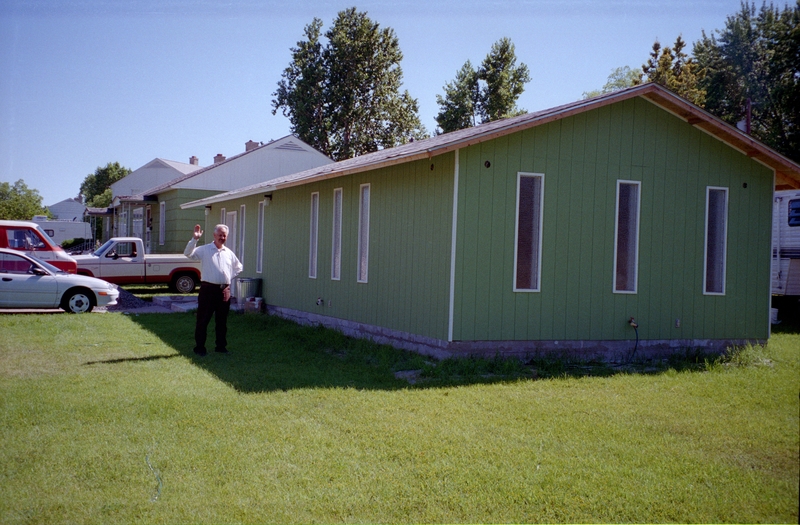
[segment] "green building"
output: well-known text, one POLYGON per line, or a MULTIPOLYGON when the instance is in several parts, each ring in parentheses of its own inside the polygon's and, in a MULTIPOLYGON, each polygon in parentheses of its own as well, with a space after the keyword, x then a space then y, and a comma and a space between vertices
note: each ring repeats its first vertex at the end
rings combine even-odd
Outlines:
POLYGON ((770 336, 770 230, 774 187, 800 187, 800 167, 741 132, 655 84, 646 84, 600 97, 442 135, 263 182, 181 205, 186 209, 207 209, 205 229, 210 232, 216 223, 236 221, 232 235, 243 248, 244 277, 263 279, 261 294, 269 312, 303 322, 323 324, 351 334, 438 356, 473 354, 527 355, 553 351, 614 359, 631 355, 661 355, 688 347, 714 349, 746 342, 763 342, 770 336))

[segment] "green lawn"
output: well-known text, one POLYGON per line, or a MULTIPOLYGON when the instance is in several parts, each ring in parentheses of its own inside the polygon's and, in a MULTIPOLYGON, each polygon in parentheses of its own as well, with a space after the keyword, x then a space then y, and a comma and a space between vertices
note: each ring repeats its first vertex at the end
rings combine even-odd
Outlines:
POLYGON ((766 349, 750 348, 723 362, 704 366, 667 368, 652 374, 617 373, 605 368, 600 376, 573 377, 569 371, 535 380, 521 367, 507 367, 504 376, 478 365, 448 373, 419 356, 258 315, 231 315, 229 354, 196 358, 192 353, 193 314, 97 314, 0 315, 0 523, 278 523, 641 522, 797 522, 800 467, 800 334, 791 332, 774 335, 766 349), (413 385, 395 378, 394 371, 424 369, 422 380, 413 385))

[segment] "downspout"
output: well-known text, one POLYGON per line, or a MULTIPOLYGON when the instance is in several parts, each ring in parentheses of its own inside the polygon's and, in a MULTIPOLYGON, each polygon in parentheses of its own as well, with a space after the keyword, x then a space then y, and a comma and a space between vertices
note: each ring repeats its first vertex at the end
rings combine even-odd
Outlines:
POLYGON ((456 260, 457 219, 458 201, 459 173, 459 149, 454 150, 454 170, 453 207, 451 233, 451 250, 450 273, 449 307, 448 316, 448 343, 453 341, 454 321, 455 280, 456 260))

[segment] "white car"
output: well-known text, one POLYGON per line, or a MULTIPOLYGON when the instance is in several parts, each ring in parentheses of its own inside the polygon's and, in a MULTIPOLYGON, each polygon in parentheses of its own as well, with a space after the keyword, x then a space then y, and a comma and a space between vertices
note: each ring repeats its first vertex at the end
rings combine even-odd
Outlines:
POLYGON ((104 306, 115 305, 119 296, 119 291, 116 286, 100 279, 67 273, 46 262, 11 249, 0 248, 0 308, 60 308, 71 313, 89 312, 96 306, 104 306))

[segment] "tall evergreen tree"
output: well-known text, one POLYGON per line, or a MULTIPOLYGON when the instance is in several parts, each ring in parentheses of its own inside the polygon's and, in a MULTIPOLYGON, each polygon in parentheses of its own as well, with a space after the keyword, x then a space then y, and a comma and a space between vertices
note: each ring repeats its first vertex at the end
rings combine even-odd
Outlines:
POLYGON ((693 54, 705 73, 700 83, 706 92, 706 109, 733 125, 746 119, 749 110, 752 135, 793 160, 800 162, 800 0, 793 7, 787 6, 782 10, 765 3, 758 11, 754 4, 743 3, 739 12, 727 18, 725 28, 711 35, 703 34, 701 39, 694 44, 693 54))
POLYGON ((484 60, 478 74, 480 79, 485 82, 484 96, 482 102, 483 121, 488 122, 525 113, 525 110, 517 107, 516 102, 524 90, 524 84, 530 81, 529 69, 523 62, 517 67, 516 62, 515 45, 507 38, 503 38, 494 44, 492 49, 484 60))
POLYGON ((676 40, 674 46, 661 48, 660 42, 656 41, 653 45, 649 60, 642 67, 642 74, 639 83, 654 82, 663 86, 686 99, 702 107, 705 101, 705 92, 700 85, 698 80, 703 76, 697 63, 683 51, 686 45, 680 34, 676 40))
POLYGON ((436 117, 437 122, 443 133, 473 126, 479 122, 483 123, 524 113, 525 110, 517 107, 516 102, 524 90, 524 84, 530 81, 529 69, 524 63, 516 64, 515 45, 507 38, 503 38, 494 44, 478 70, 474 70, 470 61, 467 61, 457 73, 455 79, 444 86, 444 96, 437 95, 437 103, 440 109, 436 117))
POLYGON ((398 40, 392 28, 382 28, 364 13, 351 8, 339 13, 332 26, 325 34, 326 44, 320 42, 321 21, 316 19, 304 29, 307 40, 299 42, 296 48, 292 48, 292 62, 283 72, 272 102, 274 115, 279 110, 290 119, 292 132, 311 145, 337 161, 428 136, 418 117, 418 102, 406 91, 400 92, 402 83, 401 54, 398 40))

